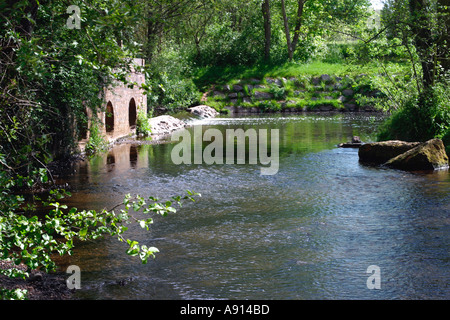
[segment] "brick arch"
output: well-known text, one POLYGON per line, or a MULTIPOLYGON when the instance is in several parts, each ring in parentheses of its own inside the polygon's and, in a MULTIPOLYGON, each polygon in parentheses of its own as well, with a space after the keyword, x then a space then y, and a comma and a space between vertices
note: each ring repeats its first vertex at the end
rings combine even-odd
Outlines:
POLYGON ((137 113, 136 103, 134 98, 131 98, 130 102, 129 103, 128 112, 129 126, 132 127, 136 127, 137 113))
POLYGON ((79 120, 79 135, 81 139, 88 139, 89 125, 89 118, 88 114, 87 109, 84 109, 83 111, 83 115, 79 120))
POLYGON ((106 132, 108 133, 112 133, 114 130, 114 123, 115 125, 114 116, 114 109, 112 104, 110 100, 107 104, 105 115, 105 124, 106 132))

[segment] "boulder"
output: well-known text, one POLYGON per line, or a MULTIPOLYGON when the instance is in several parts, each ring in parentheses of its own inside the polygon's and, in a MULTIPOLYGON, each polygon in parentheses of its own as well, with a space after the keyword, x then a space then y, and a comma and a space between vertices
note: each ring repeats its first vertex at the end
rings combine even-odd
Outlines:
POLYGON ((247 111, 247 109, 241 106, 236 106, 235 108, 235 112, 238 113, 246 113, 247 111))
POLYGON ((326 74, 322 74, 320 78, 320 80, 327 83, 331 81, 331 79, 330 75, 326 74))
POLYGON ((243 90, 243 86, 241 85, 236 85, 238 84, 234 85, 233 86, 233 90, 237 92, 239 92, 243 90))
POLYGON ((358 156, 359 154, 359 160, 362 162, 374 164, 383 164, 395 157, 419 145, 421 142, 408 142, 396 140, 387 141, 370 143, 362 145, 359 149, 358 156))
POLYGON ((255 91, 254 93, 254 97, 257 99, 263 100, 266 99, 272 99, 273 97, 274 96, 270 93, 269 92, 255 91))
POLYGON ((186 127, 186 123, 183 121, 174 117, 167 115, 164 115, 148 119, 151 127, 152 136, 162 136, 170 134, 178 130, 182 129, 186 127))
POLYGON ((322 104, 324 105, 319 105, 318 108, 320 111, 330 111, 334 110, 334 106, 332 105, 326 104, 322 104))
POLYGON ((438 139, 431 139, 389 160, 385 164, 386 166, 397 169, 410 171, 429 170, 447 169, 449 165, 449 161, 442 140, 438 139))
POLYGON ((354 95, 354 91, 351 89, 346 89, 342 91, 342 94, 347 97, 352 96, 354 95))
POLYGON ((225 94, 221 93, 223 92, 218 91, 214 91, 213 94, 214 97, 221 98, 225 98, 225 94))
POLYGON ((359 148, 362 146, 362 142, 359 136, 353 136, 352 140, 351 142, 343 143, 339 144, 338 147, 343 148, 359 148))
POLYGON ((311 82, 313 85, 319 85, 320 83, 320 78, 318 77, 312 77, 311 82))
POLYGON ((198 106, 197 106, 189 108, 188 109, 191 113, 202 118, 211 118, 216 116, 220 113, 213 108, 205 105, 200 105, 198 106))
POLYGON ((234 113, 236 111, 236 107, 234 106, 225 106, 224 108, 225 110, 229 110, 230 113, 234 113))
POLYGON ((353 111, 357 110, 357 106, 356 104, 346 103, 344 105, 345 109, 349 111, 353 111))
POLYGON ((286 80, 284 79, 275 79, 274 84, 280 87, 283 86, 283 80, 286 80))
POLYGON ((256 89, 263 89, 268 87, 265 85, 258 84, 253 87, 256 89))

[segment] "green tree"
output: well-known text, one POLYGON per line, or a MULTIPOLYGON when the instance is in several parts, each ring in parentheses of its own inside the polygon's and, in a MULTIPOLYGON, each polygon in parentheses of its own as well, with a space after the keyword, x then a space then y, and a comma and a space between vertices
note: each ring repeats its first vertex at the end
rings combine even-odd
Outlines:
POLYGON ((321 35, 325 32, 335 30, 334 25, 350 24, 354 24, 367 16, 367 9, 370 3, 366 0, 359 0, 355 1, 343 0, 325 0, 317 1, 303 0, 289 1, 281 0, 280 7, 287 47, 288 56, 289 60, 292 60, 301 36, 306 37, 310 37, 316 35, 321 35), (293 28, 293 36, 290 35, 293 28))
POLYGON ((410 98, 406 99, 387 122, 380 133, 380 139, 426 140, 435 137, 450 137, 450 112, 448 84, 449 78, 449 62, 448 21, 450 14, 450 9, 448 1, 436 0, 410 0, 406 2, 397 0, 388 1, 383 12, 385 28, 388 32, 389 37, 398 37, 405 48, 414 73, 415 88, 410 98))
POLYGON ((94 112, 100 108, 102 100, 102 88, 109 85, 114 79, 124 81, 131 61, 139 49, 131 37, 135 8, 126 2, 112 1, 105 3, 101 1, 77 2, 81 10, 81 29, 68 29, 66 23, 70 15, 66 13, 67 5, 61 2, 47 1, 9 1, 1 3, 0 23, 2 27, 0 33, 1 59, 0 68, 0 103, 2 107, 0 117, 0 152, 10 167, 22 171, 29 171, 36 166, 42 166, 57 157, 64 157, 70 155, 86 121, 86 108, 91 108, 94 112))
POLYGON ((417 80, 419 83, 419 92, 425 91, 429 88, 433 87, 436 82, 441 80, 445 77, 449 70, 449 40, 448 31, 450 12, 450 4, 448 0, 411 0, 407 1, 391 0, 386 3, 383 13, 385 28, 388 32, 388 36, 392 39, 395 36, 402 39, 402 43, 410 54, 409 58, 414 68, 415 63, 419 63, 420 67, 417 71, 417 80), (414 45, 414 50, 408 46, 414 45))
POLYGON ((263 0, 262 5, 262 11, 264 23, 264 34, 265 38, 264 47, 264 58, 266 61, 270 59, 271 36, 272 30, 271 23, 270 2, 269 0, 263 0))
MULTIPOLYGON (((139 53, 140 47, 136 42, 133 31, 138 18, 136 6, 130 1, 74 1, 70 4, 80 7, 80 28, 71 29, 66 26, 71 13, 66 13, 68 4, 60 1, 37 1, 9 0, 0 2, 0 216, 0 259, 9 261, 16 265, 22 263, 29 269, 26 273, 14 268, 0 271, 4 275, 12 277, 26 277, 28 271, 39 267, 48 271, 54 270, 53 254, 67 254, 71 252, 75 238, 82 240, 95 239, 106 234, 117 236, 118 240, 127 243, 127 254, 139 257, 144 263, 157 252, 157 248, 144 246, 124 236, 128 223, 136 223, 147 229, 152 222, 151 217, 139 219, 131 212, 152 213, 164 215, 175 212, 173 204, 180 204, 185 199, 193 199, 194 194, 189 191, 186 197, 176 197, 163 203, 152 197, 147 198, 126 196, 123 202, 109 210, 96 211, 68 208, 59 202, 68 193, 53 188, 51 172, 47 168, 48 163, 56 158, 70 155, 86 117, 85 110, 90 107, 94 112, 100 108, 102 101, 101 90, 116 80, 126 83, 126 75, 130 68, 130 61, 139 53), (32 215, 36 205, 52 208, 45 215, 32 215), (50 188, 50 198, 40 198, 35 191, 41 187, 50 188), (33 199, 27 199, 19 194, 26 189, 33 199)), ((10 292, 0 289, 0 297, 13 298, 24 298, 23 291, 10 292)))

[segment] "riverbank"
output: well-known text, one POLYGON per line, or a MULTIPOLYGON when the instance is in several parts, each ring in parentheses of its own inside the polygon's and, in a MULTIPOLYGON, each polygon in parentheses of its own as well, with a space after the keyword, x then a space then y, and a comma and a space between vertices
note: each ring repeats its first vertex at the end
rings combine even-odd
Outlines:
POLYGON ((284 112, 328 112, 332 111, 347 112, 377 112, 381 110, 377 105, 385 95, 378 89, 371 84, 371 77, 363 74, 354 77, 323 74, 318 76, 310 76, 272 77, 241 79, 233 80, 229 84, 219 85, 213 85, 203 94, 201 102, 214 108, 218 111, 224 113, 261 113, 284 112))
MULTIPOLYGON (((72 300, 73 296, 74 290, 68 289, 66 282, 65 275, 60 273, 47 273, 37 270, 30 271, 30 275, 27 279, 11 278, 1 275, 0 278, 0 288, 3 289, 14 290, 19 289, 27 291, 26 300, 72 300)), ((13 267, 12 263, 0 260, 0 269, 8 269, 13 267)), ((25 271, 26 267, 24 265, 14 266, 14 267, 25 271)))

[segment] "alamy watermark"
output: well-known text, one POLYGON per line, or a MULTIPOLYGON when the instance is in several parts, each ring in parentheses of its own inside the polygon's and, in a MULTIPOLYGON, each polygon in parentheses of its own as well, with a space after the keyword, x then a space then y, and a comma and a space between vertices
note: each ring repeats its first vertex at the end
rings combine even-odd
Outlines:
POLYGON ((71 265, 67 268, 66 273, 71 274, 66 281, 67 286, 69 290, 76 289, 81 289, 81 271, 79 267, 75 265, 71 265))
POLYGON ((260 175, 274 175, 278 172, 279 166, 279 129, 261 129, 257 130, 252 128, 246 130, 240 129, 226 129, 225 134, 220 130, 212 128, 207 129, 203 132, 203 126, 195 126, 192 135, 190 131, 186 130, 178 131, 172 134, 171 141, 180 141, 172 150, 171 155, 172 163, 178 164, 260 164, 260 175), (204 142, 209 142, 203 149, 204 142))
POLYGON ((381 289, 381 270, 379 266, 375 265, 371 265, 367 268, 366 273, 371 274, 368 278, 366 282, 367 288, 372 290, 375 289, 381 289))
POLYGON ((70 14, 70 15, 66 22, 66 25, 68 29, 81 29, 81 11, 79 6, 75 5, 71 5, 67 8, 66 13, 70 14))

